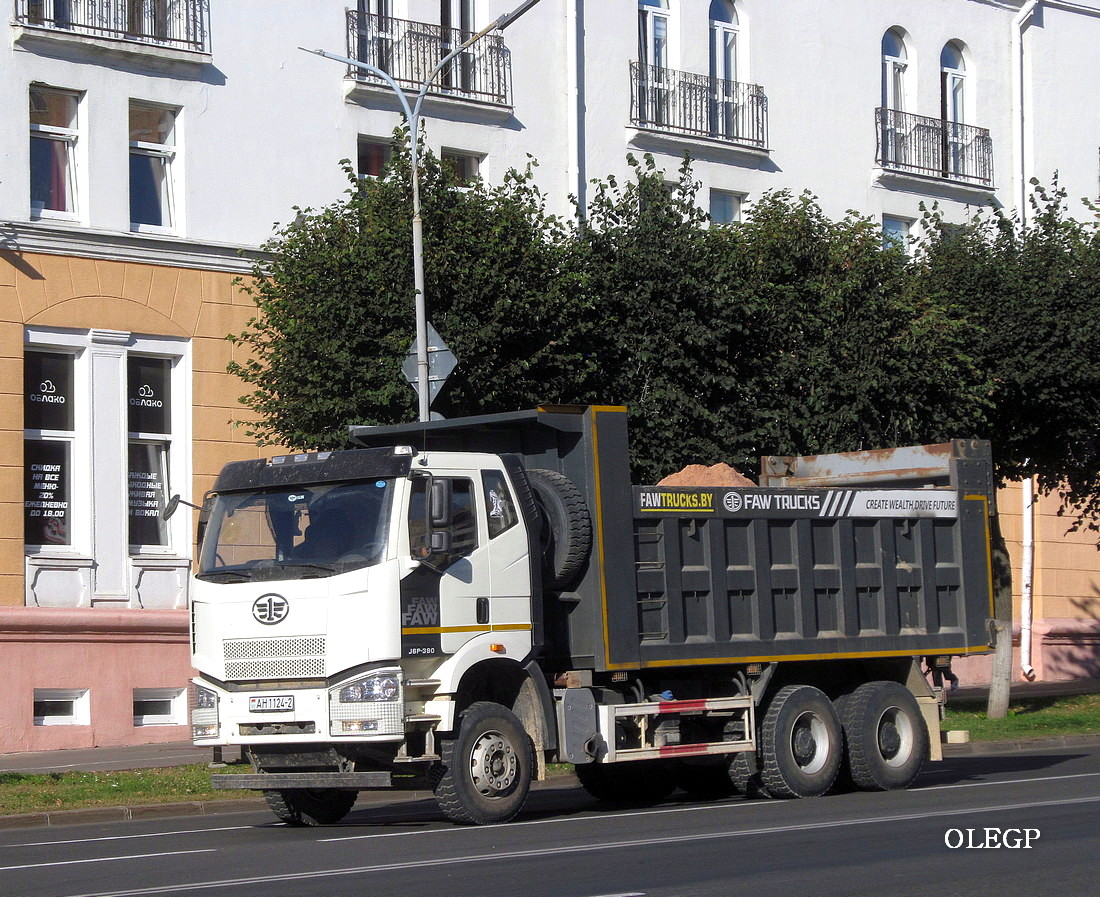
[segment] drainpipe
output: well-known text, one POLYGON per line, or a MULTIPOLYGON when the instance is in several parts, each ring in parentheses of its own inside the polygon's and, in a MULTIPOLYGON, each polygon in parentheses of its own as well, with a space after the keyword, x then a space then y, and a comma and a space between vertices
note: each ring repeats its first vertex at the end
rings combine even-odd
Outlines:
POLYGON ((1029 681, 1034 681, 1036 674, 1031 662, 1032 658, 1033 585, 1034 569, 1034 511, 1035 485, 1033 477, 1027 477, 1021 482, 1022 498, 1021 622, 1020 648, 1021 672, 1024 678, 1029 681))
POLYGON ((583 0, 565 0, 566 12, 566 58, 567 100, 566 104, 567 126, 567 188, 575 191, 580 217, 586 217, 586 189, 583 155, 581 79, 581 67, 583 63, 583 49, 580 45, 582 24, 584 15, 583 0))
POLYGON ((1012 74, 1011 93, 1013 142, 1015 158, 1017 187, 1016 204, 1022 222, 1026 219, 1028 194, 1028 181, 1026 153, 1023 40, 1023 29, 1042 0, 1028 0, 1012 20, 1012 35, 1011 70, 1012 74))

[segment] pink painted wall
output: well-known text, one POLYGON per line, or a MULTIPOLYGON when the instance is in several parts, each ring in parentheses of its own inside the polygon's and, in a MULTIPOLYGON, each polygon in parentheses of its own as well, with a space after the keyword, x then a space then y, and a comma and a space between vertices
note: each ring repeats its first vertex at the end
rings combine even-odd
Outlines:
POLYGON ((0 607, 0 656, 6 681, 5 695, 0 702, 0 753, 190 741, 189 725, 133 726, 133 690, 137 688, 185 688, 193 673, 190 665, 187 610, 119 610, 76 608, 0 607), (88 689, 90 693, 90 725, 33 725, 34 689, 88 689))

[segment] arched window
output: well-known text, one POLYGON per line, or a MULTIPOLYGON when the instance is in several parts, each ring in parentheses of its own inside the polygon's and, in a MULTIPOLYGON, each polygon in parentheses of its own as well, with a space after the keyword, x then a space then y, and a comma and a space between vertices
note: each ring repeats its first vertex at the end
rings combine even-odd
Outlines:
POLYGON ((944 45, 940 55, 941 83, 941 118, 945 121, 960 124, 966 122, 965 93, 965 85, 966 69, 961 46, 955 40, 944 45))
POLYGON ((738 21, 735 8, 731 0, 711 0, 710 9, 711 46, 710 51, 711 76, 719 80, 738 81, 738 21))
POLYGON ((906 108, 906 91, 907 53, 904 38, 897 29, 889 29, 883 36, 881 44, 882 68, 881 103, 883 109, 904 112, 906 108))
POLYGON ((710 112, 710 134, 734 138, 744 131, 745 124, 742 120, 747 113, 739 80, 738 39, 739 34, 737 13, 733 3, 728 0, 711 0, 709 13, 711 37, 710 46, 710 75, 713 85, 710 112))
POLYGON ((667 0, 639 0, 639 63, 657 68, 667 68, 669 64, 668 52, 669 10, 667 0))

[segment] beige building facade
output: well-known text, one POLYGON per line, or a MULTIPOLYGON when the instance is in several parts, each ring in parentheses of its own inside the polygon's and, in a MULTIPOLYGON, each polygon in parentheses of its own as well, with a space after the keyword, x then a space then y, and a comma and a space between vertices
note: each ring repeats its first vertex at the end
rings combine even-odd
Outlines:
POLYGON ((0 703, 0 736, 5 752, 186 739, 186 685, 191 674, 188 643, 188 581, 196 515, 185 506, 166 523, 160 516, 169 497, 176 492, 189 501, 204 494, 225 461, 257 455, 257 447, 234 422, 242 417, 241 384, 225 372, 235 350, 226 335, 241 331, 256 308, 233 282, 247 267, 234 253, 217 247, 197 247, 194 259, 174 248, 172 263, 137 260, 156 255, 139 245, 126 252, 88 240, 82 255, 0 249, 0 344, 4 502, 0 514, 0 641, 12 687, 10 700, 0 703))

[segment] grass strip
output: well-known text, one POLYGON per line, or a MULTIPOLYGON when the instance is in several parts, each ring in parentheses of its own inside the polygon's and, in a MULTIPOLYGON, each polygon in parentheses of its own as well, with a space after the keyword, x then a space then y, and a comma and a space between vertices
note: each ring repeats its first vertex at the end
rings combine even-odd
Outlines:
POLYGON ((986 700, 961 700, 949 699, 946 717, 942 724, 942 729, 964 729, 970 732, 971 741, 1011 741, 1023 739, 1086 734, 1100 734, 1100 695, 1088 694, 1076 696, 1055 696, 1019 698, 1011 699, 1006 717, 996 720, 986 718, 986 700))
MULTIPOLYGON (((185 766, 117 771, 69 771, 61 773, 29 774, 6 772, 0 773, 0 816, 54 811, 79 808, 253 798, 259 793, 250 791, 213 791, 210 779, 212 770, 206 763, 185 766)), ((251 765, 237 762, 215 771, 220 772, 251 772, 251 765)))

